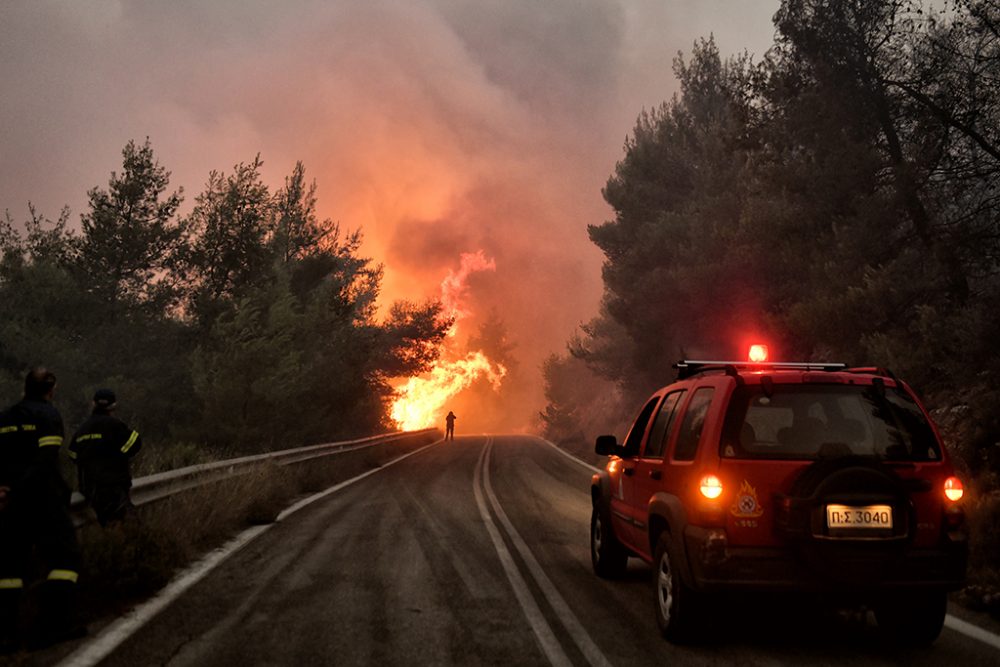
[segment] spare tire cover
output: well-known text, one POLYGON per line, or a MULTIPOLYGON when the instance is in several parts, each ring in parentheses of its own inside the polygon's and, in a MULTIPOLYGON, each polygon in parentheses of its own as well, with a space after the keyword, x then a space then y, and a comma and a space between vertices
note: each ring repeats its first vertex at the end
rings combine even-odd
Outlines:
POLYGON ((883 579, 902 555, 913 533, 911 524, 914 515, 904 483, 893 471, 875 459, 855 455, 819 460, 804 469, 792 485, 790 495, 807 510, 808 527, 803 531, 804 538, 795 544, 800 557, 813 572, 823 578, 847 584, 869 585, 883 579), (841 504, 857 507, 888 503, 892 509, 893 525, 891 531, 830 531, 827 526, 826 508, 828 504, 841 504))

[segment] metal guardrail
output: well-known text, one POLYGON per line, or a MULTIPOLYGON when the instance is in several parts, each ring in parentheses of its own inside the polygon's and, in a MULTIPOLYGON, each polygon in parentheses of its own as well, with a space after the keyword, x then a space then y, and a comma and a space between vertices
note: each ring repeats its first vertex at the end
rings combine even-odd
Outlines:
MULTIPOLYGON (((131 494, 133 504, 139 506, 217 481, 247 473, 259 465, 271 461, 283 466, 313 459, 372 447, 397 440, 416 438, 440 431, 437 427, 422 430, 384 434, 348 441, 320 444, 190 466, 134 479, 131 494)), ((74 524, 78 527, 94 519, 83 496, 79 492, 73 492, 71 505, 74 524)))

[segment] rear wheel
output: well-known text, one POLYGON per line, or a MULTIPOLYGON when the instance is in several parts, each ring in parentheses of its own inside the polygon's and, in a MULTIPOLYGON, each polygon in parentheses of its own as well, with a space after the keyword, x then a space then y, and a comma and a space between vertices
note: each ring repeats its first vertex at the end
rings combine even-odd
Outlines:
POLYGON ((946 614, 947 598, 944 592, 915 593, 902 593, 890 599, 885 599, 875 606, 875 616, 881 632, 895 643, 911 646, 928 646, 934 642, 941 632, 946 614))
POLYGON ((664 531, 659 535, 654 556, 654 564, 653 581, 657 622, 663 636, 672 642, 682 643, 696 638, 695 627, 698 600, 697 594, 685 585, 678 570, 679 562, 674 555, 669 532, 664 531))
POLYGON ((592 512, 591 525, 591 541, 590 539, 592 563, 595 574, 603 578, 617 578, 623 575, 627 567, 628 553, 626 549, 616 538, 610 525, 605 520, 599 506, 595 504, 592 512))

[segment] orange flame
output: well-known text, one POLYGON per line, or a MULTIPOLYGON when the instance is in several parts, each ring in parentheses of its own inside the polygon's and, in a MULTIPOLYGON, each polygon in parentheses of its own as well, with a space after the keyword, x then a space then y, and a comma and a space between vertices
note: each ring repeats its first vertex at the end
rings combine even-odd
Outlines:
POLYGON ((494 366, 481 351, 469 352, 466 358, 448 362, 439 362, 426 377, 412 377, 398 391, 398 397, 391 408, 391 417, 397 424, 401 430, 416 430, 433 426, 440 418, 443 406, 449 399, 460 391, 470 386, 481 376, 485 376, 493 386, 495 390, 499 389, 502 380, 507 370, 500 364, 494 366))
MULTIPOLYGON (((467 352, 465 358, 456 358, 454 354, 448 355, 451 359, 441 358, 425 376, 411 378, 397 390, 397 396, 390 410, 391 418, 401 430, 415 430, 433 426, 441 417, 445 403, 461 391, 469 387, 479 378, 484 376, 497 391, 507 370, 500 364, 492 364, 482 351, 467 352)), ((441 284, 441 299, 444 316, 454 320, 448 336, 454 338, 457 332, 457 322, 471 315, 463 303, 468 291, 467 279, 471 273, 496 269, 495 260, 487 257, 481 249, 473 253, 462 253, 459 270, 450 270, 441 284)))

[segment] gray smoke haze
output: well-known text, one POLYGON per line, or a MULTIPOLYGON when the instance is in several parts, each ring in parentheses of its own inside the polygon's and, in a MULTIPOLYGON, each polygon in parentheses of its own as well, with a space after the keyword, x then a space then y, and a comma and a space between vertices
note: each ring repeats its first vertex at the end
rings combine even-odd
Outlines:
POLYGON ((172 186, 184 186, 187 211, 211 169, 226 170, 261 153, 266 181, 277 188, 299 159, 318 184, 320 214, 365 233, 364 253, 386 264, 383 305, 398 297, 418 300, 437 295, 439 283, 463 252, 482 250, 496 261, 497 271, 475 275, 470 296, 474 313, 496 308, 508 325, 541 404, 537 367, 545 354, 560 350, 575 327, 595 314, 600 294, 600 253, 587 241, 586 226, 611 217, 600 192, 640 111, 669 99, 676 89, 670 63, 678 51, 689 52, 694 39, 713 33, 724 55, 747 50, 760 56, 771 43, 778 0, 502 0, 320 1, 105 1, 9 0, 0 5, 0 206, 23 220, 29 200, 51 218, 67 203, 77 224, 89 187, 105 185, 110 171, 120 169, 120 150, 129 139, 150 139, 161 163, 172 171, 172 186))

